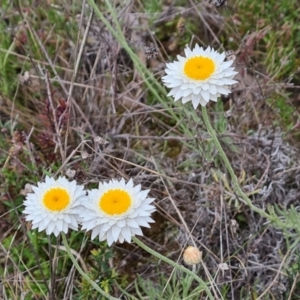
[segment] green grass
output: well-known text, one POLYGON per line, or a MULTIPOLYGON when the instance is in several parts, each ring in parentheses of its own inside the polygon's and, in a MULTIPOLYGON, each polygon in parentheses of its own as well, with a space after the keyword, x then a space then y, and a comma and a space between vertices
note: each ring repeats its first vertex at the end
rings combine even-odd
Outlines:
POLYGON ((298 24, 300 10, 297 0, 287 2, 279 1, 258 2, 260 1, 236 1, 237 11, 236 13, 242 25, 239 31, 239 33, 242 37, 251 30, 260 30, 268 27, 265 37, 257 46, 257 51, 260 52, 264 59, 264 64, 269 74, 275 75, 275 79, 284 80, 296 72, 299 66, 299 52, 300 38, 298 34, 299 29, 298 24))

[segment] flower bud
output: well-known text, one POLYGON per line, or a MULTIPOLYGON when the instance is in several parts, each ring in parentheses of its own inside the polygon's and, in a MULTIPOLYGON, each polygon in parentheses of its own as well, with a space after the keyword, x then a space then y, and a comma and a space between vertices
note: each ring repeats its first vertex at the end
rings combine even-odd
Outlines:
POLYGON ((202 252, 198 250, 198 248, 191 246, 190 246, 184 251, 183 256, 183 258, 184 262, 188 265, 194 265, 200 263, 202 259, 202 252))

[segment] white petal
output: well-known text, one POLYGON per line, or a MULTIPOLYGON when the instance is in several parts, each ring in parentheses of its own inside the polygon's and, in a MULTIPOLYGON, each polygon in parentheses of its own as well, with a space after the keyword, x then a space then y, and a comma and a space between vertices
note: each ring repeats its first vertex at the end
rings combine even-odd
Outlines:
POLYGON ((116 226, 119 226, 121 228, 125 226, 126 226, 126 221, 123 219, 119 220, 118 220, 116 224, 118 225, 116 226))
POLYGON ((127 222, 126 222, 128 226, 135 228, 138 228, 139 226, 139 225, 135 219, 135 218, 131 219, 127 219, 127 222))
MULTIPOLYGON (((55 227, 53 231, 54 235, 57 237, 59 234, 60 233, 58 229, 55 227)), ((52 232, 48 233, 51 234, 51 233, 52 232)))
POLYGON ((122 229, 122 235, 127 242, 130 243, 131 241, 131 229, 130 231, 129 227, 125 227, 123 228, 122 229))
POLYGON ((204 90, 208 90, 210 87, 211 86, 207 83, 203 83, 201 86, 201 89, 204 90))
POLYGON ((231 92, 225 87, 221 86, 216 86, 218 93, 226 95, 229 93, 231 92))
POLYGON ((217 93, 217 89, 215 85, 210 85, 209 92, 211 94, 216 95, 217 93))
POLYGON ((55 223, 55 225, 59 231, 62 231, 63 229, 63 221, 61 220, 57 220, 55 223))
POLYGON ((131 235, 143 235, 141 228, 131 228, 131 235))
POLYGON ((99 235, 101 230, 101 226, 97 226, 93 228, 91 236, 91 240, 94 240, 96 236, 98 236, 99 235))
POLYGON ((119 237, 120 231, 121 233, 121 228, 119 226, 115 225, 114 227, 113 225, 111 232, 112 230, 112 235, 114 240, 117 241, 119 237))
POLYGON ((207 91, 203 91, 202 90, 201 95, 205 102, 209 102, 210 98, 209 100, 209 92, 207 91))
POLYGON ((178 99, 182 98, 183 94, 183 90, 179 89, 176 94, 174 98, 175 101, 180 100, 178 99))
POLYGON ((118 239, 118 240, 121 244, 122 243, 124 242, 124 238, 121 232, 118 239))
POLYGON ((208 102, 207 102, 201 97, 200 96, 199 102, 202 106, 206 106, 208 102))
POLYGON ((139 224, 137 225, 149 228, 150 227, 149 224, 144 220, 146 219, 140 218, 136 218, 135 221, 139 224))
POLYGON ((54 222, 50 222, 46 228, 46 233, 49 235, 53 232, 55 227, 55 223, 54 222))
POLYGON ((217 102, 218 96, 213 94, 210 94, 210 100, 215 101, 213 102, 217 102))
POLYGON ((68 225, 66 222, 63 222, 63 225, 62 230, 59 230, 65 233, 66 234, 67 234, 69 226, 68 225))
POLYGON ((108 246, 111 246, 115 241, 111 232, 112 231, 108 231, 107 234, 107 242, 108 246))
POLYGON ((187 97, 182 98, 182 102, 185 103, 186 103, 191 100, 191 96, 187 96, 187 97))

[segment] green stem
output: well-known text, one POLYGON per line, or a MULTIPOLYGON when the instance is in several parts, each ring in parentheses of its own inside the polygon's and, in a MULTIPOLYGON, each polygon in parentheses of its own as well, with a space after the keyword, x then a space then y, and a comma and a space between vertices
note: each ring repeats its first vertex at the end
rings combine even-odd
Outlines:
POLYGON ((253 205, 252 202, 242 190, 240 187, 238 180, 225 153, 218 139, 215 131, 212 127, 210 123, 206 108, 207 107, 202 107, 202 111, 204 122, 206 126, 208 131, 212 138, 215 145, 218 150, 221 157, 230 175, 233 182, 234 188, 237 193, 246 203, 252 210, 258 213, 262 216, 270 220, 271 221, 276 221, 272 216, 268 214, 263 210, 253 205))
POLYGON ((64 233, 60 234, 62 235, 63 242, 66 249, 66 251, 68 255, 72 261, 74 265, 77 270, 88 283, 104 297, 107 299, 114 300, 118 300, 118 298, 113 297, 108 294, 99 287, 81 268, 71 252, 70 247, 67 241, 66 235, 64 233))
POLYGON ((203 286, 203 288, 206 292, 209 298, 213 300, 214 298, 211 293, 206 284, 203 280, 194 273, 188 269, 182 266, 162 255, 150 248, 138 239, 136 237, 132 237, 132 240, 139 246, 152 255, 161 260, 172 266, 177 269, 189 275, 203 286))

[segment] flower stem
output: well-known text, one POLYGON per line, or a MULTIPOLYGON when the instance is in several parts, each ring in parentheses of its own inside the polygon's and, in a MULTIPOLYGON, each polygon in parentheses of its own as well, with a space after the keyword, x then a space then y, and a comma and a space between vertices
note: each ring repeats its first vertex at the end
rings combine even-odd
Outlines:
POLYGON ((218 150, 221 157, 230 175, 233 182, 234 188, 237 193, 246 203, 252 210, 258 213, 263 217, 267 218, 271 221, 276 221, 272 216, 268 214, 263 210, 253 205, 251 199, 244 193, 240 187, 238 180, 225 153, 218 139, 215 131, 212 127, 210 123, 206 108, 207 107, 202 107, 202 111, 204 122, 206 126, 208 131, 212 138, 215 145, 218 150))
POLYGON ((113 300, 117 300, 118 298, 113 297, 108 294, 99 287, 99 285, 94 282, 81 268, 71 252, 70 247, 67 241, 66 235, 64 233, 60 234, 62 235, 63 242, 66 249, 66 251, 68 255, 72 261, 74 265, 77 270, 88 283, 104 297, 107 299, 113 300))
POLYGON ((132 237, 132 240, 139 246, 152 255, 161 260, 172 266, 177 269, 189 275, 203 286, 203 288, 206 292, 209 298, 213 300, 214 298, 207 286, 207 284, 199 277, 194 273, 188 269, 182 266, 162 255, 158 253, 146 245, 136 237, 132 237))

